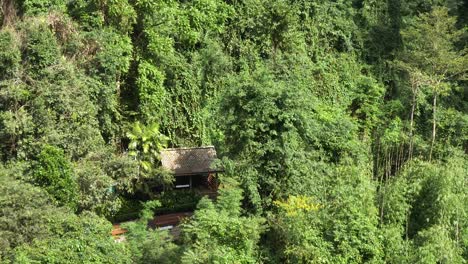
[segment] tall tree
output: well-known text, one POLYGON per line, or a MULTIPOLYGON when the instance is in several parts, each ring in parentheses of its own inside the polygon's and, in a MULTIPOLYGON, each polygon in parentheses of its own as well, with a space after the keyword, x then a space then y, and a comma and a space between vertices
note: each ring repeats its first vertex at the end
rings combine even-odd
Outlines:
POLYGON ((410 132, 412 137, 413 131, 413 120, 414 110, 420 89, 427 89, 427 93, 432 95, 432 129, 429 156, 430 161, 433 155, 433 150, 436 139, 437 115, 437 101, 439 97, 448 95, 455 85, 454 81, 466 77, 468 70, 466 66, 468 62, 468 55, 462 50, 457 49, 456 44, 460 40, 465 30, 457 30, 456 25, 456 18, 449 15, 446 7, 435 7, 431 12, 422 14, 409 22, 405 29, 401 32, 403 40, 404 49, 400 56, 401 63, 409 74, 413 97, 411 111, 411 125, 410 132))

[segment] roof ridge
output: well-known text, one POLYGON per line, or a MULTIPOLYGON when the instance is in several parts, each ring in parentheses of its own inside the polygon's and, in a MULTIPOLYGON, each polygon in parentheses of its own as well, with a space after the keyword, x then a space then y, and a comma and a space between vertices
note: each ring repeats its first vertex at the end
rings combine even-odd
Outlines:
POLYGON ((212 146, 203 146, 199 147, 171 148, 161 150, 161 163, 162 167, 171 171, 176 175, 204 173, 218 171, 220 170, 211 168, 212 164, 217 157, 216 153, 216 149, 212 146))
POLYGON ((184 147, 174 148, 170 148, 162 149, 162 151, 169 151, 184 150, 201 149, 215 149, 215 147, 211 145, 209 146, 192 147, 184 147))

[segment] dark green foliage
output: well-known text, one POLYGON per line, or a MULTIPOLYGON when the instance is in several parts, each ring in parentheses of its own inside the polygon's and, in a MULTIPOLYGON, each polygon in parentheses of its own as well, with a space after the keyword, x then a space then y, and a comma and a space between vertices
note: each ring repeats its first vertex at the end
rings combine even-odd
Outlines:
POLYGON ((370 174, 365 168, 356 166, 343 165, 336 168, 333 174, 336 178, 334 183, 330 183, 332 189, 324 205, 328 212, 326 218, 330 221, 325 232, 327 235, 331 236, 335 249, 334 248, 336 262, 351 263, 357 263, 378 261, 381 257, 381 244, 377 227, 378 220, 377 215, 377 209, 373 203, 373 182, 370 181, 370 174))
POLYGON ((160 214, 175 212, 180 212, 193 211, 200 200, 203 197, 194 190, 170 190, 163 192, 155 198, 161 203, 160 207, 156 208, 155 213, 160 214))
POLYGON ((15 32, 6 30, 2 30, 0 33, 0 45, 1 49, 0 54, 0 73, 1 79, 7 78, 13 75, 18 71, 21 60, 20 44, 17 39, 15 32))
POLYGON ((21 10, 24 14, 25 15, 31 15, 29 16, 47 13, 51 11, 65 11, 66 7, 66 1, 62 0, 24 0, 22 1, 18 1, 20 2, 21 10))
POLYGON ((109 235, 111 228, 110 223, 94 214, 89 212, 76 215, 67 208, 54 206, 57 202, 43 190, 28 183, 16 179, 22 172, 17 168, 21 168, 21 164, 15 164, 9 168, 0 168, 0 204, 1 208, 0 215, 0 260, 10 263, 28 263, 36 262, 61 263, 93 262, 106 263, 129 263, 128 253, 123 245, 115 243, 109 235))
POLYGON ((23 55, 23 60, 25 60, 32 69, 33 76, 36 76, 44 71, 48 67, 58 63, 59 59, 60 53, 56 38, 53 33, 48 27, 47 24, 39 20, 27 25, 26 32, 27 35, 26 40, 26 44, 25 51, 23 55))
POLYGON ((87 85, 89 79, 69 61, 62 60, 56 37, 42 18, 35 18, 22 22, 20 30, 15 33, 25 37, 22 52, 23 63, 11 74, 2 79, 0 84, 2 88, 1 99, 1 112, 2 128, 1 135, 3 140, 4 158, 31 158, 39 152, 41 144, 57 145, 74 159, 82 157, 91 151, 99 148, 103 142, 97 125, 96 114, 96 107, 92 103, 90 96, 91 90, 87 85))
MULTIPOLYGON (((202 196, 195 191, 191 190, 169 190, 163 192, 155 197, 160 203, 160 206, 156 207, 152 212, 159 215, 168 213, 193 211, 196 207, 202 196)), ((142 201, 123 198, 121 198, 121 206, 118 212, 112 218, 113 222, 125 222, 125 221, 137 219, 140 215, 143 209, 143 205, 142 201)))
POLYGON ((91 213, 83 213, 79 215, 71 214, 57 217, 56 219, 50 219, 47 226, 53 235, 44 239, 39 240, 35 240, 29 245, 23 245, 15 249, 14 263, 71 263, 132 263, 129 252, 124 245, 115 242, 109 235, 111 228, 110 222, 91 213))
POLYGON ((0 156, 4 159, 10 158, 16 156, 20 150, 32 131, 32 117, 23 107, 29 98, 31 94, 24 83, 19 79, 21 67, 21 47, 20 38, 16 31, 5 29, 0 31, 0 45, 1 49, 0 54, 0 105, 2 110, 0 112, 0 137, 2 153, 0 156))
POLYGON ((131 157, 124 155, 110 155, 111 158, 106 160, 107 161, 103 164, 103 168, 106 174, 114 180, 115 186, 116 191, 120 193, 135 193, 135 183, 139 178, 139 166, 138 162, 131 157))
POLYGON ((302 169, 293 166, 294 158, 288 158, 289 155, 294 155, 298 158, 306 159, 300 151, 304 151, 308 146, 308 139, 306 134, 302 133, 307 127, 307 111, 301 107, 312 107, 308 99, 299 91, 293 92, 286 89, 287 83, 279 81, 275 82, 271 73, 265 70, 258 70, 251 76, 246 72, 242 73, 238 78, 234 78, 231 83, 233 88, 223 98, 221 115, 224 119, 222 123, 227 150, 233 157, 246 162, 254 174, 260 175, 260 177, 247 174, 241 175, 243 185, 249 180, 257 182, 262 190, 261 195, 278 193, 282 182, 288 180, 282 177, 291 175, 292 171, 296 171, 302 169), (292 150, 300 153, 291 153, 292 150))
POLYGON ((50 83, 44 80, 38 81, 37 85, 34 90, 36 96, 31 103, 34 107, 33 118, 34 116, 36 127, 36 133, 42 142, 53 145, 59 146, 75 160, 99 148, 103 143, 96 118, 96 108, 92 103, 88 94, 86 84, 81 78, 82 76, 74 69, 73 65, 65 64, 57 67, 49 76, 50 83))
POLYGON ((93 87, 90 95, 97 107, 97 116, 100 126, 101 133, 106 141, 116 140, 116 135, 119 131, 119 126, 118 124, 121 120, 121 113, 119 110, 119 95, 121 88, 121 83, 124 75, 128 72, 130 65, 132 49, 132 44, 128 36, 122 35, 111 29, 94 30, 84 35, 86 43, 93 43, 96 54, 88 59, 83 61, 84 67, 89 75, 93 76, 94 79, 89 81, 89 85, 93 87))
POLYGON ((78 193, 78 186, 69 161, 64 155, 63 151, 55 147, 46 145, 37 157, 37 161, 32 170, 32 178, 34 183, 42 187, 53 197, 58 201, 59 205, 64 205, 69 207, 72 209, 76 209, 76 204, 78 193))
MULTIPOLYGON (((414 248, 405 240, 405 245, 395 250, 401 251, 405 256, 397 256, 386 247, 386 258, 392 259, 391 263, 398 263, 398 259, 407 263, 413 262, 452 262, 457 263, 461 261, 463 252, 462 248, 467 248, 463 238, 466 227, 466 199, 464 182, 468 176, 466 162, 459 153, 452 156, 443 164, 434 164, 418 161, 405 168, 401 175, 391 181, 385 188, 385 198, 381 212, 382 221, 389 225, 385 227, 385 239, 398 239, 397 234, 401 237, 414 238, 414 248)), ((394 247, 396 245, 388 245, 394 247)))
MULTIPOLYGON (((228 5, 221 1, 193 1, 183 2, 147 1, 137 1, 136 7, 141 19, 137 27, 142 31, 133 42, 137 43, 136 49, 139 60, 135 62, 136 75, 131 80, 130 84, 138 88, 138 99, 140 104, 136 109, 144 123, 160 123, 163 133, 170 138, 172 145, 199 145, 206 142, 207 134, 206 128, 211 116, 204 116, 202 112, 205 106, 209 104, 214 91, 206 89, 208 88, 217 89, 205 77, 212 76, 217 72, 203 71, 198 67, 200 63, 204 63, 208 45, 224 30, 224 23, 229 13, 230 9, 228 5)), ((217 64, 223 56, 213 58, 217 64)))
POLYGON ((143 205, 143 209, 140 214, 140 219, 134 222, 125 223, 124 228, 128 229, 128 233, 127 237, 128 241, 128 247, 132 255, 132 259, 133 263, 175 263, 178 259, 178 254, 180 254, 178 246, 171 242, 167 232, 155 229, 149 229, 148 222, 153 219, 153 211, 162 204, 157 201, 148 201, 143 205))
POLYGON ((362 148, 357 140, 357 125, 339 109, 334 109, 329 105, 307 96, 308 91, 299 86, 293 91, 287 88, 291 85, 297 85, 293 80, 275 80, 270 72, 263 69, 259 69, 250 75, 245 71, 232 81, 231 89, 222 100, 222 106, 223 127, 226 146, 231 156, 249 167, 241 176, 243 184, 251 186, 253 184, 260 187, 262 197, 266 199, 284 197, 290 194, 294 194, 316 190, 314 180, 320 180, 321 175, 315 171, 321 161, 338 162, 347 156, 360 157, 362 148))
POLYGON ((117 191, 117 187, 121 184, 114 178, 112 174, 107 172, 106 170, 110 163, 114 163, 116 158, 105 152, 90 154, 76 163, 74 170, 77 179, 76 180, 79 188, 80 196, 78 207, 78 211, 88 210, 92 211, 102 216, 111 216, 117 212, 120 206, 120 202, 117 191))
POLYGON ((130 263, 465 263, 468 258, 467 198, 468 109, 467 0, 359 0, 355 1, 279 0, 222 1, 218 0, 21 0, 3 0, 0 9, 0 261, 23 263, 130 263), (160 150, 167 147, 189 147, 214 144, 225 170, 220 179, 220 194, 215 202, 190 191, 172 192, 174 176, 160 167, 160 150), (148 229, 147 224, 154 214, 195 209, 194 216, 182 224, 182 236, 174 241, 171 233, 148 229), (119 221, 136 220, 129 224, 125 243, 114 243, 109 235, 109 225, 103 217, 119 221), (229 182, 238 180, 238 188, 229 182))
POLYGON ((127 0, 121 1, 105 1, 93 0, 89 1, 81 0, 68 1, 68 7, 70 15, 74 18, 79 21, 84 28, 89 31, 107 26, 111 27, 125 34, 131 32, 132 26, 135 22, 136 18, 136 14, 133 6, 129 4, 127 0))
POLYGON ((242 198, 242 190, 230 186, 220 191, 216 204, 204 197, 198 205, 192 220, 182 225, 184 243, 187 247, 182 258, 182 263, 255 263, 259 261, 259 257, 258 244, 260 236, 263 230, 262 226, 264 219, 257 217, 248 217, 241 214, 240 202, 242 198))
POLYGON ((143 208, 143 205, 141 201, 137 200, 133 200, 124 198, 120 198, 121 207, 119 209, 111 219, 112 222, 123 222, 136 219, 141 215, 141 212, 143 208))
MULTIPOLYGON (((8 255, 12 249, 24 243, 30 243, 34 238, 39 239, 47 235, 47 227, 46 229, 47 218, 53 215, 61 214, 67 210, 58 209, 53 206, 54 201, 48 194, 39 187, 35 187, 30 184, 15 179, 15 170, 9 169, 1 168, 0 175, 0 205, 2 209, 0 213, 0 230, 1 235, 0 244, 0 256, 4 257, 8 255)), ((19 164, 15 164, 16 167, 20 167, 19 164)))

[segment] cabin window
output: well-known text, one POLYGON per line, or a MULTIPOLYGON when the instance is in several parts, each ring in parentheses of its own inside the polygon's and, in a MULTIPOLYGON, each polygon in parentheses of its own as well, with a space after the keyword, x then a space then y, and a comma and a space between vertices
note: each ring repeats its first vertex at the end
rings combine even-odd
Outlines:
POLYGON ((175 180, 175 188, 190 188, 191 186, 191 176, 177 176, 175 180))

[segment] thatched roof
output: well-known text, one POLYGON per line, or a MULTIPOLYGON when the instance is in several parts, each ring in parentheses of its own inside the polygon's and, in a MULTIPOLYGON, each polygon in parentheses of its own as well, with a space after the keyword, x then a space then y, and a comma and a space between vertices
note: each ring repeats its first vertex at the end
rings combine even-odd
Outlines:
POLYGON ((166 149, 161 151, 161 157, 162 167, 173 172, 176 176, 185 175, 197 174, 221 171, 218 169, 212 168, 212 163, 217 157, 215 148, 212 146, 205 146, 207 147, 184 148, 176 148, 166 149))

